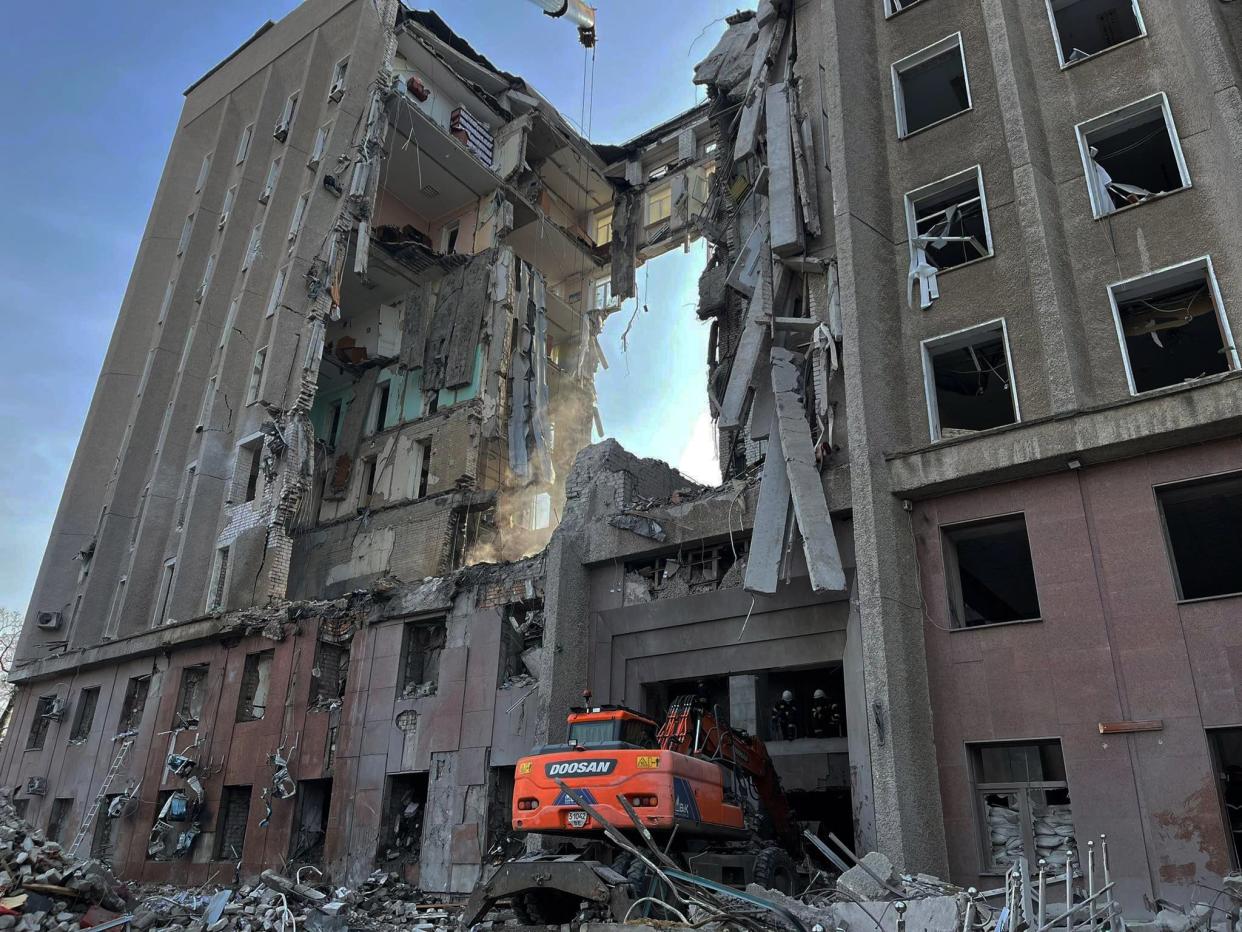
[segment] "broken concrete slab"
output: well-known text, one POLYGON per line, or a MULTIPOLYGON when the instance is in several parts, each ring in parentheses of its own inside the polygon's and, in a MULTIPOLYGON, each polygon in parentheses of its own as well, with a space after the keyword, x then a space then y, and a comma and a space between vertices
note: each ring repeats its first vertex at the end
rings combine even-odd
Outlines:
POLYGON ((614 199, 612 223, 612 237, 610 245, 611 277, 611 290, 614 299, 623 300, 636 294, 636 257, 642 198, 637 190, 628 190, 617 193, 614 199))
POLYGON ((766 93, 767 129, 768 203, 769 209, 770 247, 773 253, 780 256, 792 255, 804 251, 806 244, 802 218, 802 207, 799 201, 792 132, 791 111, 788 85, 783 81, 770 86, 766 93))
POLYGON ((752 294, 743 331, 733 360, 718 422, 720 427, 726 429, 740 427, 755 370, 770 337, 767 319, 772 310, 771 264, 765 247, 763 251, 765 257, 761 261, 760 284, 752 294))
MULTIPOLYGON (((748 591, 772 594, 777 589, 788 531, 790 489, 784 454, 781 447, 779 430, 773 428, 769 433, 768 452, 765 460, 743 587, 748 591)), ((775 421, 775 410, 770 416, 775 421)))
POLYGON ((801 356, 783 348, 775 347, 771 351, 772 367, 771 376, 781 443, 798 528, 801 534, 812 588, 818 591, 842 591, 845 587, 845 575, 815 455, 801 390, 801 356))

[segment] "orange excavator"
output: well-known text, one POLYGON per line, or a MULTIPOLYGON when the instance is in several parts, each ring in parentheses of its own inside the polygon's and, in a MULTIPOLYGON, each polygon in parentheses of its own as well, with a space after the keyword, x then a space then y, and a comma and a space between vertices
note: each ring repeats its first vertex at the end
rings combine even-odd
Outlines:
MULTIPOLYGON (((586 693, 587 706, 570 710, 566 743, 544 746, 518 761, 515 773, 512 820, 514 830, 589 842, 615 830, 637 841, 643 831, 695 876, 741 889, 751 882, 792 894, 798 884, 795 857, 801 857, 799 831, 763 741, 729 726, 704 695, 685 695, 674 700, 661 727, 644 714, 616 704, 590 707, 590 691, 586 693)), ((499 898, 509 897, 520 920, 533 925, 568 922, 578 914, 581 904, 595 902, 621 921, 630 904, 651 893, 654 880, 646 863, 626 852, 606 867, 586 850, 576 854, 533 854, 509 862, 475 892, 466 913, 481 918, 499 898)))

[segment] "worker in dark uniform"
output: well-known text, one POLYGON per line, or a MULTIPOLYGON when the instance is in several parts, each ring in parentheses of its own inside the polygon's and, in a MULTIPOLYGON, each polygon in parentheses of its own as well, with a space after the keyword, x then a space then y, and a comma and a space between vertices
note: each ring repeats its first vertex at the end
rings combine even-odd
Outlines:
POLYGON ((832 735, 832 717, 836 706, 829 701, 824 689, 816 689, 813 694, 810 706, 810 732, 812 737, 823 738, 832 735))
POLYGON ((798 736, 797 720, 798 712, 793 693, 786 689, 774 706, 771 715, 773 736, 787 740, 795 740, 798 736))

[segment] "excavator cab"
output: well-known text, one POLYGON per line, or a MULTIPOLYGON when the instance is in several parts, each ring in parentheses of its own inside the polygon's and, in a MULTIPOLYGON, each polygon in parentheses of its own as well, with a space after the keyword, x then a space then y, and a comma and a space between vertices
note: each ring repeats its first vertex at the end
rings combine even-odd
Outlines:
POLYGON ((656 723, 637 712, 622 706, 602 706, 594 709, 574 708, 567 717, 569 727, 567 744, 572 747, 579 747, 591 749, 635 748, 640 749, 654 749, 658 747, 656 723))

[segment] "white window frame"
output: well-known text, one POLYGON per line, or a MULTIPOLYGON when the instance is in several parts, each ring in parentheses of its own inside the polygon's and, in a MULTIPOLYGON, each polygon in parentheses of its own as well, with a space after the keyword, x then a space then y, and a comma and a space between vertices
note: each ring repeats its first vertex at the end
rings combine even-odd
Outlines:
POLYGON ((310 169, 314 170, 319 167, 328 147, 333 123, 329 121, 318 128, 307 164, 310 169))
POLYGON ((196 432, 201 432, 206 428, 215 394, 218 377, 214 374, 207 382, 196 425, 196 432))
POLYGON ((1167 96, 1163 91, 1149 96, 1076 124, 1075 130, 1093 217, 1097 220, 1148 204, 1173 194, 1189 189, 1193 186, 1167 96), (1102 212, 1092 180, 1094 172, 1087 135, 1098 130, 1104 129, 1158 107, 1161 111, 1183 183, 1182 187, 1172 191, 1155 194, 1151 197, 1137 203, 1118 207, 1106 213, 1102 212))
POLYGON ((241 298, 241 294, 235 296, 231 301, 227 311, 225 320, 221 331, 217 349, 222 351, 225 346, 236 319, 240 304, 241 298))
POLYGON ((890 19, 900 14, 921 3, 923 0, 883 0, 885 15, 885 19, 890 19), (902 3, 900 7, 896 6, 898 2, 902 3))
POLYGON ((110 639, 115 637, 119 629, 127 588, 128 576, 124 575, 119 578, 116 586, 105 629, 104 637, 110 639))
POLYGON ((289 252, 294 250, 308 211, 312 191, 306 190, 299 198, 295 205, 288 234, 289 252))
POLYGON ((898 138, 903 139, 913 136, 958 117, 973 110, 973 98, 962 34, 959 30, 893 63, 890 68, 898 138), (960 57, 967 98, 967 105, 964 109, 913 131, 907 129, 904 99, 900 79, 902 72, 936 57, 953 48, 957 49, 960 57))
POLYGON ((204 274, 195 296, 196 303, 202 303, 210 286, 214 271, 217 258, 216 254, 212 252, 209 256, 205 265, 204 274))
POLYGON ((252 228, 252 232, 247 244, 241 265, 241 271, 246 272, 259 255, 264 222, 261 221, 252 228))
POLYGON ((273 136, 281 143, 287 142, 297 110, 301 89, 288 95, 280 117, 273 130, 273 136))
POLYGON ((644 207, 644 226, 651 226, 671 220, 673 208, 673 197, 671 182, 648 192, 644 207), (656 218, 652 218, 652 208, 658 203, 663 203, 667 198, 668 208, 668 213, 656 218))
POLYGON ((279 269, 273 283, 265 313, 265 318, 270 318, 276 313, 286 288, 290 269, 290 265, 287 264, 279 269))
POLYGON ((904 196, 904 205, 909 251, 913 261, 914 241, 917 234, 917 221, 916 202, 938 194, 960 183, 973 173, 975 177, 984 224, 987 252, 977 258, 937 271, 939 276, 994 257, 995 250, 981 165, 978 164, 908 192, 904 196))
POLYGON ((1178 386, 1163 386, 1139 392, 1136 387, 1127 348, 1123 325, 1120 316, 1120 304, 1125 302, 1118 300, 1118 290, 1133 290, 1141 282, 1161 288, 1161 283, 1175 280, 1186 270, 1196 269, 1205 273, 1219 328, 1224 339, 1229 371, 1238 371, 1242 366, 1210 255, 1205 255, 1126 279, 1109 285, 1107 290, 1115 327, 1126 375, 1129 392, 1133 396, 1169 390, 1178 386))
POLYGON ((347 91, 347 83, 348 69, 350 60, 348 55, 335 62, 328 94, 328 101, 339 102, 347 91))
POLYGON ((176 252, 176 256, 180 257, 184 254, 188 247, 194 227, 195 213, 191 212, 186 218, 179 238, 176 252))
POLYGON ((261 384, 264 376, 269 346, 265 345, 255 350, 252 362, 252 368, 247 390, 245 405, 250 405, 256 403, 259 397, 261 384))
POLYGON ((249 149, 253 136, 255 125, 253 122, 244 127, 240 135, 235 158, 235 164, 242 164, 248 156, 249 149))
POLYGON ((281 162, 282 164, 282 156, 278 155, 273 158, 269 166, 265 181, 258 198, 260 203, 266 205, 270 200, 279 181, 281 162))
POLYGON ((153 628, 162 626, 167 619, 168 606, 175 579, 176 557, 164 561, 160 579, 152 624, 153 628))
POLYGON ((1002 317, 923 340, 920 344, 920 349, 923 366, 924 386, 931 442, 942 441, 940 421, 937 404, 932 351, 941 348, 954 348, 972 343, 970 336, 994 331, 999 326, 1004 347, 1010 394, 1014 412, 1014 425, 1022 422, 1016 378, 1014 370, 1006 320, 1002 317))
MULTIPOLYGON (((455 219, 444 224, 441 229, 440 234, 440 252, 447 255, 449 251, 449 241, 453 234, 457 233, 457 241, 460 241, 461 229, 460 219, 455 219)), ((456 240, 453 247, 456 248, 456 240)))
POLYGON ((204 155, 196 181, 194 192, 196 194, 200 193, 205 185, 209 174, 213 155, 213 152, 209 152, 204 155))
POLYGON ((218 222, 218 229, 223 230, 227 224, 232 210, 235 203, 238 189, 238 185, 233 185, 227 190, 222 203, 220 215, 218 222))
POLYGON ((157 319, 157 324, 162 325, 166 319, 172 300, 175 288, 175 280, 170 280, 167 285, 157 319))
MULTIPOLYGON (((1130 0, 1133 11, 1139 30, 1139 34, 1131 39, 1124 40, 1085 57, 1074 61, 1068 61, 1064 50, 1061 45, 1061 39, 1056 20, 1054 5, 1057 0, 1045 0, 1053 40, 1060 68, 1064 70, 1086 61, 1094 59, 1101 55, 1147 37, 1147 31, 1138 0, 1130 0)), ((1076 0, 1069 0, 1064 6, 1069 5, 1076 0)))
POLYGON ((183 528, 187 517, 195 479, 197 474, 198 459, 187 464, 183 473, 183 480, 182 491, 177 504, 177 519, 176 528, 179 530, 183 528))

